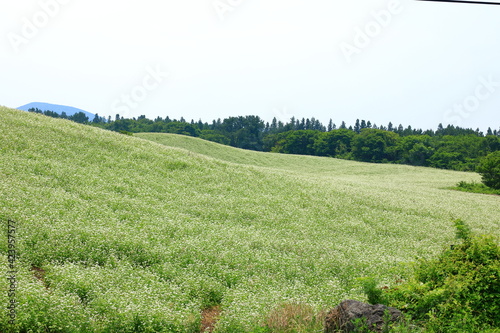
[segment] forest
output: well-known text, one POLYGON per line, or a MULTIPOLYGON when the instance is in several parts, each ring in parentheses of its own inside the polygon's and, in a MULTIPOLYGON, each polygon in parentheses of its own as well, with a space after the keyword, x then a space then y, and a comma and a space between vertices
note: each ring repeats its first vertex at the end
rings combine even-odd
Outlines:
POLYGON ((39 113, 58 118, 63 118, 101 128, 126 134, 146 132, 159 133, 171 133, 191 136, 239 148, 260 151, 302 155, 325 156, 365 162, 404 164, 462 171, 475 171, 481 158, 500 149, 500 130, 488 128, 486 133, 477 130, 439 124, 436 130, 423 130, 390 123, 386 126, 358 119, 353 126, 347 126, 343 120, 338 127, 331 118, 327 126, 314 118, 291 119, 285 123, 274 118, 270 123, 263 120, 258 116, 240 116, 214 120, 210 123, 200 121, 187 121, 183 118, 174 119, 158 117, 152 120, 143 115, 136 118, 125 118, 117 114, 114 119, 101 117, 97 114, 91 121, 83 112, 69 116, 51 111, 43 111, 36 108, 28 111, 39 113))

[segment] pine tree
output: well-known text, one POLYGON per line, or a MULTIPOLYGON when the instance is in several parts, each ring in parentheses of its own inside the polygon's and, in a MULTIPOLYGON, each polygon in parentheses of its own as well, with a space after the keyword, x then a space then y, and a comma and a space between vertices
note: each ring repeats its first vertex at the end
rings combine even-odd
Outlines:
POLYGON ((97 113, 96 113, 92 121, 92 122, 97 124, 98 123, 102 122, 101 119, 97 113))
POLYGON ((277 120, 275 116, 273 119, 270 127, 271 131, 273 131, 277 130, 278 126, 277 124, 277 120))
POLYGON ((330 119, 328 125, 328 129, 327 127, 328 132, 332 131, 333 129, 333 122, 331 118, 330 119))
POLYGON ((360 130, 361 128, 359 119, 357 119, 355 123, 354 130, 356 133, 360 133, 360 130))
POLYGON ((402 125, 403 124, 399 124, 398 128, 396 132, 401 135, 403 133, 404 129, 402 125))
POLYGON ((298 130, 302 130, 306 129, 305 117, 304 119, 303 117, 300 123, 298 123, 297 128, 298 130))
POLYGON ((443 135, 444 129, 442 124, 441 122, 438 126, 436 133, 436 134, 441 135, 443 135))

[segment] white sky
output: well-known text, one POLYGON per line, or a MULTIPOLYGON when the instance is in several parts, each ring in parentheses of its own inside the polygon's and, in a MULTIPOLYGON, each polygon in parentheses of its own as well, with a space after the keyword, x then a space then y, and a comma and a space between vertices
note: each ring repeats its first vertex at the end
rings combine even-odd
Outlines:
POLYGON ((15 108, 30 102, 43 102, 68 105, 101 115, 136 117, 143 114, 150 118, 158 116, 209 121, 230 116, 258 115, 268 122, 274 117, 286 122, 291 117, 315 117, 326 124, 331 117, 338 126, 343 120, 351 126, 357 117, 384 126, 390 121, 420 128, 436 128, 440 122, 481 129, 500 128, 500 6, 474 5, 402 0, 145 0, 0 0, 0 104, 15 108), (371 36, 367 43, 358 33, 367 29, 371 36), (219 14, 213 4, 231 9, 219 14), (128 95, 132 96, 129 105, 120 99, 128 95), (161 71, 156 81, 149 73, 161 71), (373 13, 379 13, 379 24, 373 13))

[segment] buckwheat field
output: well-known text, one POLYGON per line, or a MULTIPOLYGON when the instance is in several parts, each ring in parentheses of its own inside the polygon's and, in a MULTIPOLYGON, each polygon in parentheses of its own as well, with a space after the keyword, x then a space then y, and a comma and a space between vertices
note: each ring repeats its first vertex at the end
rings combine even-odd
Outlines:
POLYGON ((431 258, 454 241, 453 219, 465 220, 477 233, 500 235, 500 197, 448 190, 459 181, 481 181, 478 174, 396 165, 369 164, 335 159, 244 151, 194 138, 168 134, 139 134, 128 136, 66 121, 0 107, 0 217, 3 224, 0 239, 1 281, 0 304, 8 305, 8 255, 7 220, 16 221, 17 313, 15 327, 10 326, 6 308, 0 312, 0 331, 39 332, 200 332, 203 310, 218 306, 220 313, 214 332, 264 332, 277 310, 288 304, 297 304, 317 315, 347 298, 365 300, 357 278, 370 276, 388 285, 404 276, 409 264, 419 258, 431 258))

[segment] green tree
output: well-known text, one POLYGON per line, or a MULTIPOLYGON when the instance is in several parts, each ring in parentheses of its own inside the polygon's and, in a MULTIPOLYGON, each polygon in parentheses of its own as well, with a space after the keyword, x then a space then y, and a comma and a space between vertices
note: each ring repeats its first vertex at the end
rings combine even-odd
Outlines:
POLYGON ((362 129, 360 134, 355 136, 352 142, 352 153, 355 159, 358 160, 368 162, 381 162, 396 161, 396 145, 400 137, 395 133, 381 130, 364 128, 362 129))
POLYGON ((402 137, 399 141, 396 148, 398 155, 398 159, 400 163, 421 166, 428 166, 428 160, 433 154, 434 150, 431 146, 431 137, 427 135, 409 135, 411 136, 402 137))
POLYGON ((202 130, 200 134, 200 138, 206 140, 219 143, 226 145, 230 145, 230 139, 225 136, 224 135, 213 130, 202 130))
POLYGON ((102 118, 96 113, 92 121, 95 124, 99 123, 104 122, 103 118, 102 118))
POLYGON ((290 154, 311 155, 315 155, 315 151, 314 144, 318 136, 322 132, 311 130, 296 130, 294 131, 290 131, 278 134, 276 143, 272 150, 272 151, 282 153, 290 154))
POLYGON ((488 135, 484 138, 482 150, 487 153, 485 155, 489 154, 488 153, 500 150, 500 137, 499 137, 492 135, 488 135))
POLYGON ((231 117, 224 119, 221 125, 217 127, 221 134, 230 139, 230 145, 239 148, 255 150, 262 150, 263 143, 262 139, 265 126, 264 122, 257 116, 241 116, 237 117, 231 117))
POLYGON ((43 112, 44 115, 55 118, 59 118, 59 114, 56 112, 48 110, 47 110, 43 112))
POLYGON ((89 118, 86 116, 84 112, 78 112, 67 118, 75 122, 84 124, 89 122, 89 118))
POLYGON ((354 136, 356 135, 355 132, 344 129, 339 129, 337 130, 332 130, 328 132, 319 134, 314 144, 315 154, 321 156, 339 157, 344 158, 351 152, 351 143, 354 136))
POLYGON ((330 119, 328 125, 327 130, 328 132, 333 130, 336 129, 336 125, 334 124, 332 119, 330 119))
POLYGON ((462 165, 464 161, 463 157, 460 153, 451 151, 451 152, 440 150, 432 155, 429 159, 429 166, 442 169, 449 169, 460 170, 460 165, 462 165))
POLYGON ((164 126, 164 131, 168 133, 171 133, 184 135, 196 137, 199 136, 199 131, 195 126, 185 122, 179 122, 175 121, 169 123, 164 126))
POLYGON ((421 166, 427 166, 428 164, 427 160, 432 156, 434 152, 433 148, 428 146, 423 143, 417 143, 409 150, 408 155, 408 163, 412 165, 421 166))
POLYGON ((482 180, 485 185, 495 189, 500 189, 500 151, 496 151, 488 155, 481 160, 477 170, 482 176, 482 180))
POLYGON ((356 133, 360 133, 361 128, 359 119, 356 119, 355 125, 354 126, 354 130, 356 133))
MULTIPOLYGON (((458 135, 447 135, 434 137, 436 152, 429 160, 430 166, 433 167, 463 171, 474 171, 478 164, 478 158, 486 155, 485 148, 485 138, 470 134, 463 135, 459 130, 458 135)), ((453 130, 458 131, 455 127, 453 130)))

